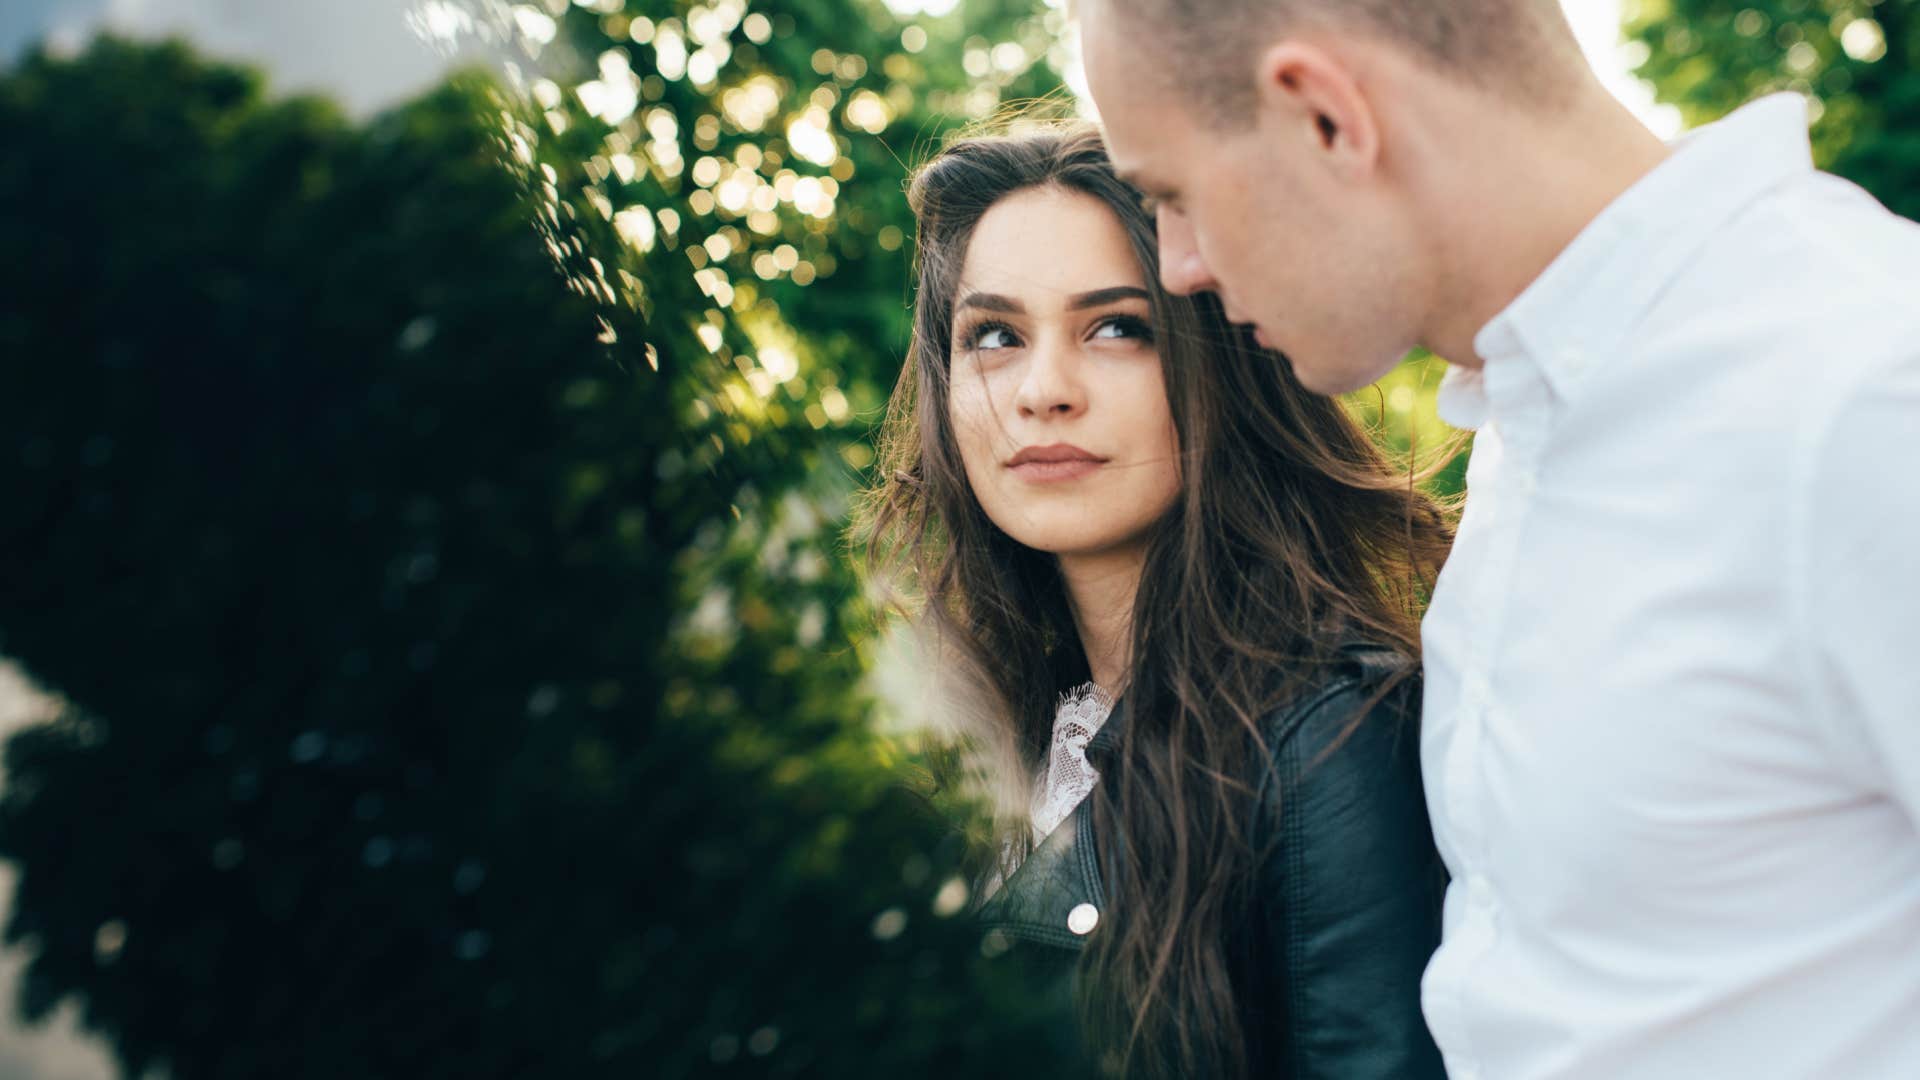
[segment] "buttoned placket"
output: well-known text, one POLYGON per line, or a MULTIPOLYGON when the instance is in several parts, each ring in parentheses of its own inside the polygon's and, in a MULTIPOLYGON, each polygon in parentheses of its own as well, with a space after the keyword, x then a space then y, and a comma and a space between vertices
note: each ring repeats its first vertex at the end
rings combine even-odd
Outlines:
MULTIPOLYGON (((1456 931, 1459 959, 1450 984, 1435 988, 1429 1011, 1436 1039, 1446 1053, 1450 1075, 1459 1080, 1477 1080, 1481 1075, 1467 1021, 1460 1008, 1462 993, 1497 940, 1501 913, 1489 874, 1493 873, 1486 826, 1486 785, 1481 774, 1486 727, 1498 708, 1492 668, 1512 598, 1512 583, 1518 547, 1539 487, 1538 477, 1553 408, 1548 385, 1536 361, 1522 353, 1490 364, 1484 375, 1499 448, 1494 470, 1469 492, 1468 513, 1491 519, 1477 523, 1488 539, 1466 606, 1473 613, 1454 713, 1455 727, 1443 767, 1445 802, 1464 862, 1465 908, 1456 931)), ((1572 356, 1562 355, 1562 365, 1572 365, 1572 356)))

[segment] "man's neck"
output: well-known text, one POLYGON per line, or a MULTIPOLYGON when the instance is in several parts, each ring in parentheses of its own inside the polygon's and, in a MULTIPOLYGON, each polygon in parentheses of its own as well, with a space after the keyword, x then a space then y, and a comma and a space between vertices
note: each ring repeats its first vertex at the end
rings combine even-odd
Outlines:
POLYGON ((1552 117, 1511 115, 1507 123, 1490 125, 1480 146, 1463 148, 1461 168, 1452 171, 1449 188, 1436 191, 1432 219, 1441 223, 1434 261, 1437 271, 1433 314, 1424 336, 1428 348, 1454 364, 1477 368, 1484 362, 1473 345, 1477 333, 1511 304, 1601 212, 1666 159, 1671 150, 1597 84, 1574 107, 1552 117))

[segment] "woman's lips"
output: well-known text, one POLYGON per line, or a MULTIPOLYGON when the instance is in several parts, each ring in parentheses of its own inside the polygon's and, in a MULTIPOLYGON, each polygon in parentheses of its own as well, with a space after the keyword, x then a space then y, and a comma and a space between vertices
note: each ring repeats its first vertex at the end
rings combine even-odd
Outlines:
POLYGON ((1075 479, 1097 470, 1103 462, 1097 460, 1083 458, 1062 461, 1032 462, 1011 466, 1012 472, 1026 480, 1036 482, 1051 482, 1075 479))
POLYGON ((1055 482, 1075 479, 1097 470, 1109 460, 1072 445, 1063 443, 1045 446, 1027 447, 1015 454, 1008 462, 1008 468, 1023 479, 1033 482, 1055 482))

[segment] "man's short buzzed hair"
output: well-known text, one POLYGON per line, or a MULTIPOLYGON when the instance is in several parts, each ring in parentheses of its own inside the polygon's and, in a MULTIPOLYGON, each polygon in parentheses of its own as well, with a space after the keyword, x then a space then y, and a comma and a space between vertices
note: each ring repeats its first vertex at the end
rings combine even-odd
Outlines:
POLYGON ((1435 69, 1494 92, 1547 107, 1564 98, 1584 60, 1558 0, 1094 0, 1127 17, 1173 49, 1164 71, 1178 86, 1200 98, 1217 120, 1232 125, 1236 117, 1250 114, 1254 87, 1244 75, 1250 73, 1258 50, 1288 28, 1305 25, 1363 33, 1400 46, 1435 69))

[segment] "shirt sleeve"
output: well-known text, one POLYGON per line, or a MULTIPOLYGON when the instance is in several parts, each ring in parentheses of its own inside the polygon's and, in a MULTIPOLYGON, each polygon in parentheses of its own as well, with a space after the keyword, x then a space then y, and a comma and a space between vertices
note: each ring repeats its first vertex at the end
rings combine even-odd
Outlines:
POLYGON ((1280 842, 1262 868, 1261 887, 1275 953, 1273 982, 1286 1001, 1279 1041, 1293 1077, 1303 1080, 1440 1080, 1445 1073, 1420 1011, 1420 979, 1439 938, 1444 872, 1434 848, 1421 787, 1416 719, 1417 681, 1409 680, 1377 702, 1370 686, 1334 694, 1304 717, 1282 756, 1277 806, 1280 842))
POLYGON ((1920 824, 1920 472, 1916 471, 1916 449, 1920 449, 1920 344, 1909 353, 1877 368, 1851 388, 1813 441, 1805 490, 1808 511, 1804 519, 1806 631, 1816 701, 1857 767, 1920 824))

